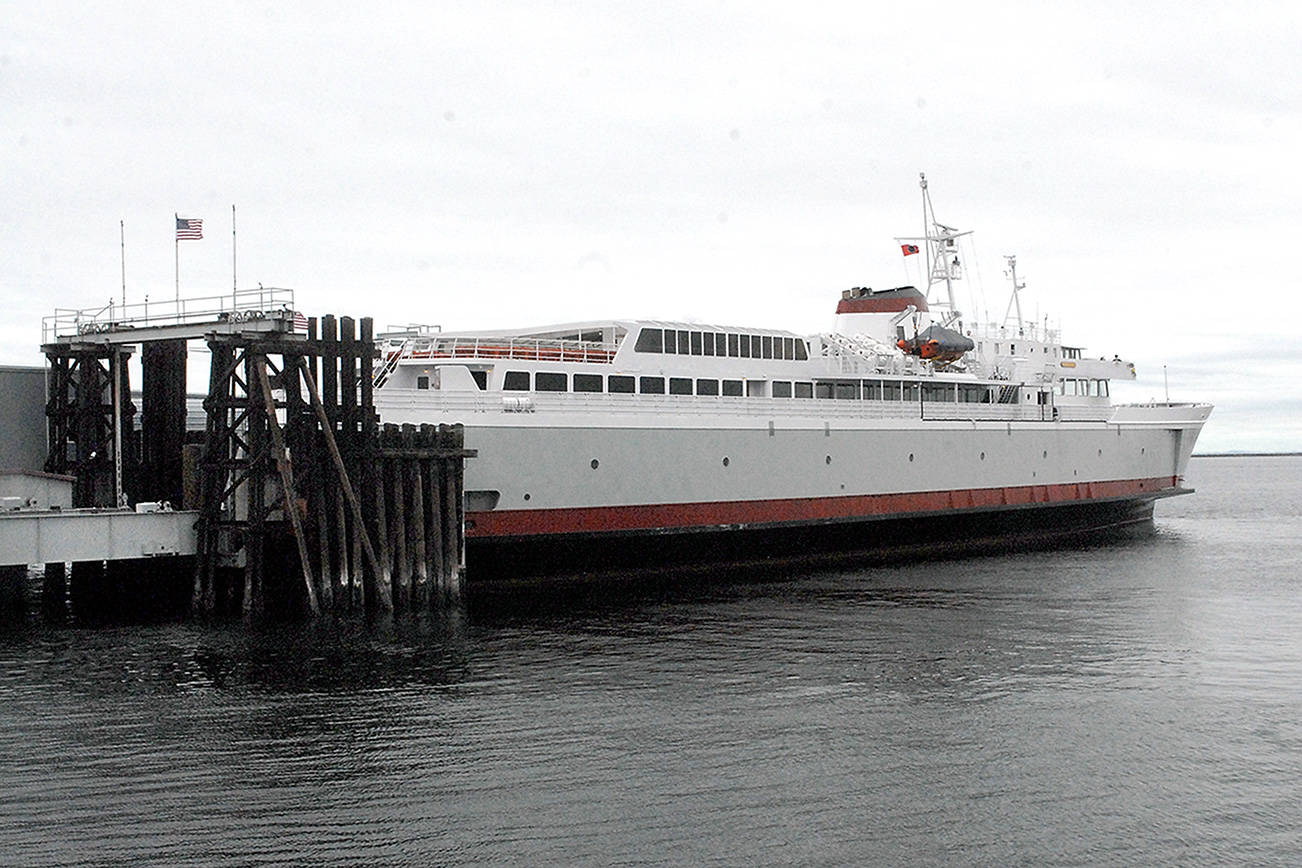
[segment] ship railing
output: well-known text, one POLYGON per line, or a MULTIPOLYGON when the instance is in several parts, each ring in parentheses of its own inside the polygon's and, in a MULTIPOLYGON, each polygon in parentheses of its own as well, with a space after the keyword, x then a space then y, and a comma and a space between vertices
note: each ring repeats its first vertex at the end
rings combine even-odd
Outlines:
POLYGON ((832 361, 839 373, 852 375, 861 374, 914 373, 921 370, 916 359, 866 336, 830 333, 822 335, 822 355, 832 361))
POLYGON ((974 339, 1016 342, 1020 340, 1038 342, 1054 345, 1059 343, 1060 329, 1042 327, 1035 323, 1027 323, 1020 329, 1014 326, 999 325, 988 323, 980 323, 969 326, 965 331, 966 336, 974 339))
POLYGON ((612 362, 618 348, 618 343, 538 338, 501 337, 447 337, 435 335, 410 337, 393 336, 380 346, 382 359, 395 356, 400 360, 405 358, 428 359, 510 359, 534 361, 583 362, 608 364, 612 362))
POLYGON ((125 305, 112 301, 99 308, 77 309, 56 309, 54 314, 42 318, 42 344, 50 343, 61 338, 90 336, 137 328, 186 325, 214 322, 246 322, 271 319, 284 319, 293 322, 295 314, 293 289, 259 287, 255 289, 240 290, 220 295, 139 302, 125 305))
POLYGON ((803 418, 832 419, 924 419, 928 421, 1044 421, 1053 408, 1034 404, 981 404, 817 398, 795 398, 568 393, 513 393, 437 391, 390 387, 376 393, 376 404, 383 417, 391 421, 427 421, 431 411, 465 420, 480 414, 523 413, 581 413, 607 416, 626 413, 655 418, 674 416, 759 419, 803 418))
POLYGON ((381 387, 396 368, 401 359, 405 358, 412 341, 416 339, 409 336, 397 342, 397 348, 392 348, 395 338, 384 341, 380 352, 374 363, 373 370, 373 387, 377 389, 381 387))

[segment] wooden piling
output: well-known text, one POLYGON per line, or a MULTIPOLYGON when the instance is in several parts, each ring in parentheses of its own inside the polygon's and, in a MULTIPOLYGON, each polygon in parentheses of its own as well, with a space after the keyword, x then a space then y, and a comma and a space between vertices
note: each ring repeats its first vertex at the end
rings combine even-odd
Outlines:
POLYGON ((42 608, 46 619, 61 620, 67 615, 67 587, 66 564, 62 562, 53 562, 44 565, 42 584, 42 608))
MULTIPOLYGON (((427 457, 421 461, 422 471, 426 481, 425 485, 427 541, 427 573, 430 578, 432 601, 441 602, 447 594, 447 582, 444 570, 442 509, 441 505, 442 487, 439 471, 440 463, 439 459, 427 457)), ((438 446, 437 427, 425 423, 421 428, 421 442, 433 446, 438 446)))
POLYGON ((339 579, 338 572, 334 570, 330 553, 329 512, 326 508, 326 504, 330 498, 324 486, 324 480, 318 479, 318 487, 311 495, 312 510, 315 515, 317 528, 320 587, 320 595, 323 607, 327 610, 333 609, 340 598, 338 591, 339 579))
POLYGON ((393 526, 391 531, 395 569, 395 607, 409 608, 411 603, 411 578, 410 561, 408 557, 407 538, 410 524, 406 510, 407 500, 400 458, 387 461, 391 502, 393 509, 393 526))
MULTIPOLYGON (((423 461, 414 457, 406 460, 406 469, 410 499, 410 513, 408 549, 411 555, 411 563, 413 591, 412 608, 427 607, 431 601, 427 568, 425 529, 429 522, 423 492, 422 471, 423 461)), ((416 441, 414 425, 403 425, 403 443, 409 443, 414 447, 416 441)))
MULTIPOLYGON (((442 509, 444 544, 444 574, 447 578, 447 594, 450 599, 455 600, 461 596, 461 554, 462 546, 461 533, 462 521, 458 506, 461 502, 461 489, 457 471, 462 458, 444 457, 440 459, 443 488, 442 509)), ((460 446, 459 429, 454 430, 451 426, 440 424, 438 428, 439 446, 446 457, 458 451, 460 446)))
POLYGON ((265 497, 266 476, 256 459, 268 452, 267 412, 260 402, 252 399, 252 385, 255 381, 260 353, 250 349, 244 355, 244 381, 246 392, 250 396, 245 409, 248 433, 245 457, 247 464, 247 482, 245 486, 244 545, 245 555, 242 609, 245 616, 260 616, 264 613, 263 570, 265 559, 266 510, 265 497))
POLYGON ((181 456, 178 446, 185 441, 187 412, 186 403, 187 342, 183 339, 144 342, 141 347, 142 393, 141 424, 141 460, 142 468, 137 494, 140 501, 167 501, 179 506, 184 500, 182 482, 183 478, 181 456))

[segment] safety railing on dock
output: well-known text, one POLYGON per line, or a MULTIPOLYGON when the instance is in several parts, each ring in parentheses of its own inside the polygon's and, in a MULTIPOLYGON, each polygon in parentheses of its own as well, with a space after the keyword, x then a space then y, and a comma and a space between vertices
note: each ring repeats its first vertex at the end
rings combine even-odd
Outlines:
MULTIPOLYGON (((42 344, 48 344, 60 339, 82 337, 137 328, 217 322, 251 321, 277 318, 295 322, 294 291, 290 289, 260 287, 221 295, 142 302, 124 305, 111 301, 103 307, 84 309, 56 309, 55 314, 42 318, 42 344)), ((307 325, 304 319, 299 327, 307 325)))

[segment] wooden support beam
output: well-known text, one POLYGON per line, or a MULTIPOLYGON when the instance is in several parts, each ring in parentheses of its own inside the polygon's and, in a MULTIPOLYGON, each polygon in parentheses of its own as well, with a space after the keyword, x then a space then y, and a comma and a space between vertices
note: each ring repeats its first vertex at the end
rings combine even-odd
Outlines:
MULTIPOLYGON (((350 483, 347 471, 340 454, 323 405, 310 372, 305 364, 300 366, 312 405, 323 427, 327 447, 335 464, 339 480, 356 522, 362 524, 361 507, 350 483)), ((362 534, 362 546, 373 571, 378 576, 382 575, 378 560, 363 525, 362 534)), ((377 596, 380 607, 386 611, 393 611, 392 597, 385 581, 377 581, 377 596)))
POLYGON ((291 459, 285 448, 267 373, 265 356, 258 356, 255 363, 256 372, 265 406, 277 468, 281 481, 283 511, 290 519, 296 542, 310 611, 314 615, 319 615, 321 610, 317 595, 307 546, 292 480, 291 459))
POLYGON ((246 617, 260 617, 266 611, 263 590, 263 569, 265 561, 265 465, 263 461, 267 452, 267 435, 266 408, 255 398, 253 385, 257 380, 257 361, 261 354, 250 347, 244 352, 245 384, 244 402, 248 437, 246 457, 249 463, 245 483, 247 513, 244 528, 244 547, 245 553, 243 613, 246 617))

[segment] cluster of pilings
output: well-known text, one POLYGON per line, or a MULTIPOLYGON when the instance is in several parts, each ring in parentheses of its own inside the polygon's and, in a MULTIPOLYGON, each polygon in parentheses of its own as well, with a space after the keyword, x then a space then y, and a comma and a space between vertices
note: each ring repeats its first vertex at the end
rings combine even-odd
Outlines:
POLYGON ((200 499, 199 548, 193 607, 201 613, 286 611, 302 608, 313 613, 354 609, 409 610, 457 598, 464 570, 460 465, 465 456, 461 426, 381 431, 372 401, 374 348, 371 320, 327 317, 322 318, 320 339, 311 320, 306 341, 286 335, 211 337, 212 363, 200 499))
MULTIPOLYGON (((135 330, 129 340, 142 345, 143 408, 137 433, 125 363, 134 349, 122 340, 52 344, 44 348, 50 361, 47 471, 75 476, 73 507, 123 507, 146 500, 197 510, 197 554, 194 558, 73 564, 72 585, 87 588, 81 597, 98 606, 106 589, 140 594, 141 576, 155 589, 183 574, 191 611, 199 615, 315 613, 352 610, 415 610, 458 598, 464 573, 462 465, 467 453, 460 425, 380 426, 372 401, 375 350, 371 319, 326 316, 309 322, 306 336, 291 329, 203 332, 211 353, 204 433, 186 431, 186 340, 172 337, 154 340, 135 330)), ((47 597, 64 594, 63 564, 47 565, 47 597)))
POLYGON ((380 569, 391 576, 394 606, 416 608, 447 599, 455 600, 460 595, 461 555, 463 548, 463 459, 473 454, 465 451, 461 425, 384 425, 378 441, 377 485, 374 491, 380 569))
MULTIPOLYGON (((117 508, 144 501, 165 501, 180 506, 182 497, 181 447, 185 437, 185 340, 169 340, 144 343, 142 356, 143 412, 137 429, 137 408, 133 402, 127 363, 135 349, 129 345, 83 341, 43 346, 48 362, 46 417, 48 450, 44 471, 74 478, 71 505, 75 508, 117 508)), ((172 614, 185 609, 185 574, 194 569, 193 558, 142 558, 125 560, 102 560, 44 564, 41 606, 52 619, 66 615, 69 603, 78 617, 87 621, 107 617, 172 614)))

